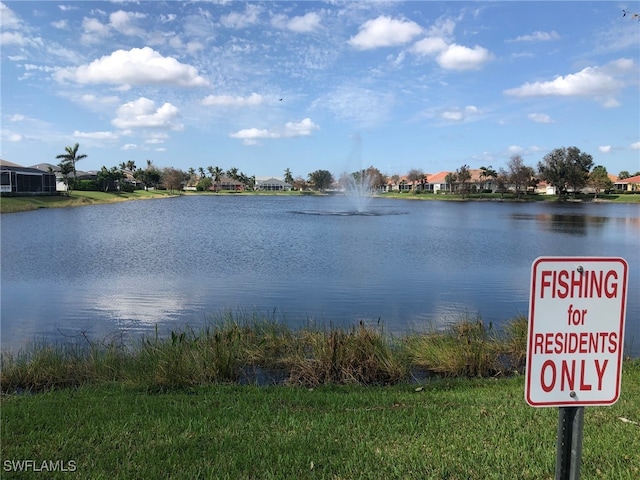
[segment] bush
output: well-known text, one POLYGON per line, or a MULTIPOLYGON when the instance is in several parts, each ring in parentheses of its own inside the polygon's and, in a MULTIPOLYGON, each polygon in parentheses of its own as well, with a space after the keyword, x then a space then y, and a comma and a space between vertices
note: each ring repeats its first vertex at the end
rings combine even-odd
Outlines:
POLYGON ((69 184, 72 190, 85 191, 102 191, 98 184, 96 180, 80 180, 76 181, 74 186, 74 181, 70 178, 69 184))
POLYGON ((130 193, 134 192, 134 191, 136 187, 132 183, 123 181, 119 183, 119 191, 121 192, 130 193))

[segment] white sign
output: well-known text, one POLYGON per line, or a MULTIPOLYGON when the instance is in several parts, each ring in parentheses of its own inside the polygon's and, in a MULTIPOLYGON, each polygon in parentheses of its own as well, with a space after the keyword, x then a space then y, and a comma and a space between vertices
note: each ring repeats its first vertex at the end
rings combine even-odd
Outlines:
POLYGON ((620 393, 621 371, 623 356, 624 326, 627 291, 628 264, 623 258, 589 257, 580 258, 566 257, 539 257, 532 264, 531 290, 528 328, 525 397, 528 404, 535 407, 564 406, 611 405, 617 401, 620 393))

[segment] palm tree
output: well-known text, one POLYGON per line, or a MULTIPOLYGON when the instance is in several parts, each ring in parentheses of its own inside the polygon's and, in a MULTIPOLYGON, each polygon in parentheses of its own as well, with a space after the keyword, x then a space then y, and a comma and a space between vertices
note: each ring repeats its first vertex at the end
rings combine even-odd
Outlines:
POLYGON ((291 172, 289 168, 286 168, 284 172, 284 182, 291 184, 289 185, 293 184, 294 179, 291 172))
MULTIPOLYGON (((219 183, 221 179, 224 172, 221 167, 215 166, 217 167, 208 167, 209 172, 214 180, 218 186, 219 188, 219 183)), ((218 190, 218 188, 215 189, 218 190)))
POLYGON ((455 173, 451 172, 446 175, 445 179, 445 183, 449 185, 449 192, 453 194, 453 187, 455 182, 457 181, 457 177, 455 173))
POLYGON ((239 179, 238 178, 238 169, 237 167, 233 167, 228 170, 227 171, 227 176, 235 180, 239 179))
POLYGON ((60 163, 68 163, 71 165, 74 176, 74 187, 77 181, 76 162, 88 157, 84 154, 78 155, 79 144, 77 142, 73 147, 69 146, 65 147, 66 154, 61 154, 56 156, 56 159, 60 159, 63 161, 60 163))
POLYGON ((72 164, 68 162, 59 162, 60 171, 67 189, 67 195, 71 193, 71 189, 69 185, 69 175, 72 173, 73 169, 72 164))
POLYGON ((480 168, 481 172, 479 176, 480 180, 483 181, 484 179, 483 185, 483 190, 486 185, 484 183, 485 183, 487 179, 496 179, 498 175, 496 171, 493 169, 491 165, 487 166, 489 167, 481 166, 480 168))

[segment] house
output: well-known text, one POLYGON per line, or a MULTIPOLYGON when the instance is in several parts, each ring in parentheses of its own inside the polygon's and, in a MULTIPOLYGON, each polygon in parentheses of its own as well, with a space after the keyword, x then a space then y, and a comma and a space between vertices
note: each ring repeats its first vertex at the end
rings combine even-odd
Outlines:
MULTIPOLYGON (((423 181, 413 180, 409 180, 407 175, 403 176, 396 178, 398 179, 389 178, 383 190, 387 192, 406 192, 414 190, 417 190, 421 188, 426 190, 427 186, 427 183, 423 181)), ((425 176, 429 176, 426 173, 425 176)))
MULTIPOLYGON (((34 165, 30 167, 47 173, 53 173, 56 178, 56 191, 61 192, 67 191, 67 185, 63 176, 59 165, 54 165, 46 162, 34 165)), ((78 180, 96 180, 97 178, 98 172, 94 170, 90 171, 83 171, 77 170, 75 175, 78 180)), ((72 173, 69 178, 73 177, 72 173)))
POLYGON ((17 164, 0 159, 0 192, 4 194, 29 195, 48 195, 55 194, 56 190, 56 177, 55 173, 40 170, 36 168, 28 167, 24 167, 17 164))
POLYGON ((551 195, 556 195, 557 191, 556 187, 549 183, 543 180, 539 180, 541 181, 538 181, 534 189, 534 193, 538 194, 551 195))
POLYGON ((228 177, 222 176, 218 182, 214 181, 211 190, 218 191, 224 190, 235 191, 243 191, 245 187, 243 183, 228 177))
POLYGON ((289 191, 292 189, 292 185, 277 178, 270 177, 268 178, 260 178, 256 179, 256 184, 255 189, 262 191, 289 191))
POLYGON ((614 187, 615 191, 620 192, 626 191, 627 192, 640 192, 640 175, 635 176, 620 180, 620 178, 614 182, 614 187))
POLYGON ((452 172, 442 171, 427 177, 428 187, 429 191, 436 193, 443 191, 451 191, 452 184, 446 182, 446 177, 452 172))
MULTIPOLYGON (((435 174, 427 175, 427 184, 425 190, 435 193, 443 191, 447 192, 456 191, 460 191, 462 185, 457 180, 452 183, 446 181, 449 174, 456 174, 456 172, 442 171, 435 174)), ((468 169, 471 176, 467 183, 467 188, 471 191, 481 191, 486 190, 495 191, 497 187, 496 179, 491 177, 485 177, 483 169, 468 169)))

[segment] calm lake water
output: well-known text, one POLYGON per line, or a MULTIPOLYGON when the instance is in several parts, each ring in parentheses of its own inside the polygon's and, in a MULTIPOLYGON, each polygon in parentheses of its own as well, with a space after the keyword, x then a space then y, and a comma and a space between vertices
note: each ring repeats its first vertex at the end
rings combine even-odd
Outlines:
POLYGON ((1 348, 17 350, 36 338, 63 339, 83 334, 96 339, 120 332, 131 334, 165 332, 187 323, 196 329, 227 311, 275 317, 293 327, 311 322, 320 325, 351 325, 361 321, 382 323, 388 331, 400 334, 446 324, 467 314, 497 325, 519 314, 527 314, 532 261, 539 256, 621 256, 630 264, 625 353, 640 356, 640 205, 414 201, 373 198, 366 216, 347 215, 352 208, 345 197, 226 196, 194 196, 66 209, 52 209, 1 215, 1 348))

